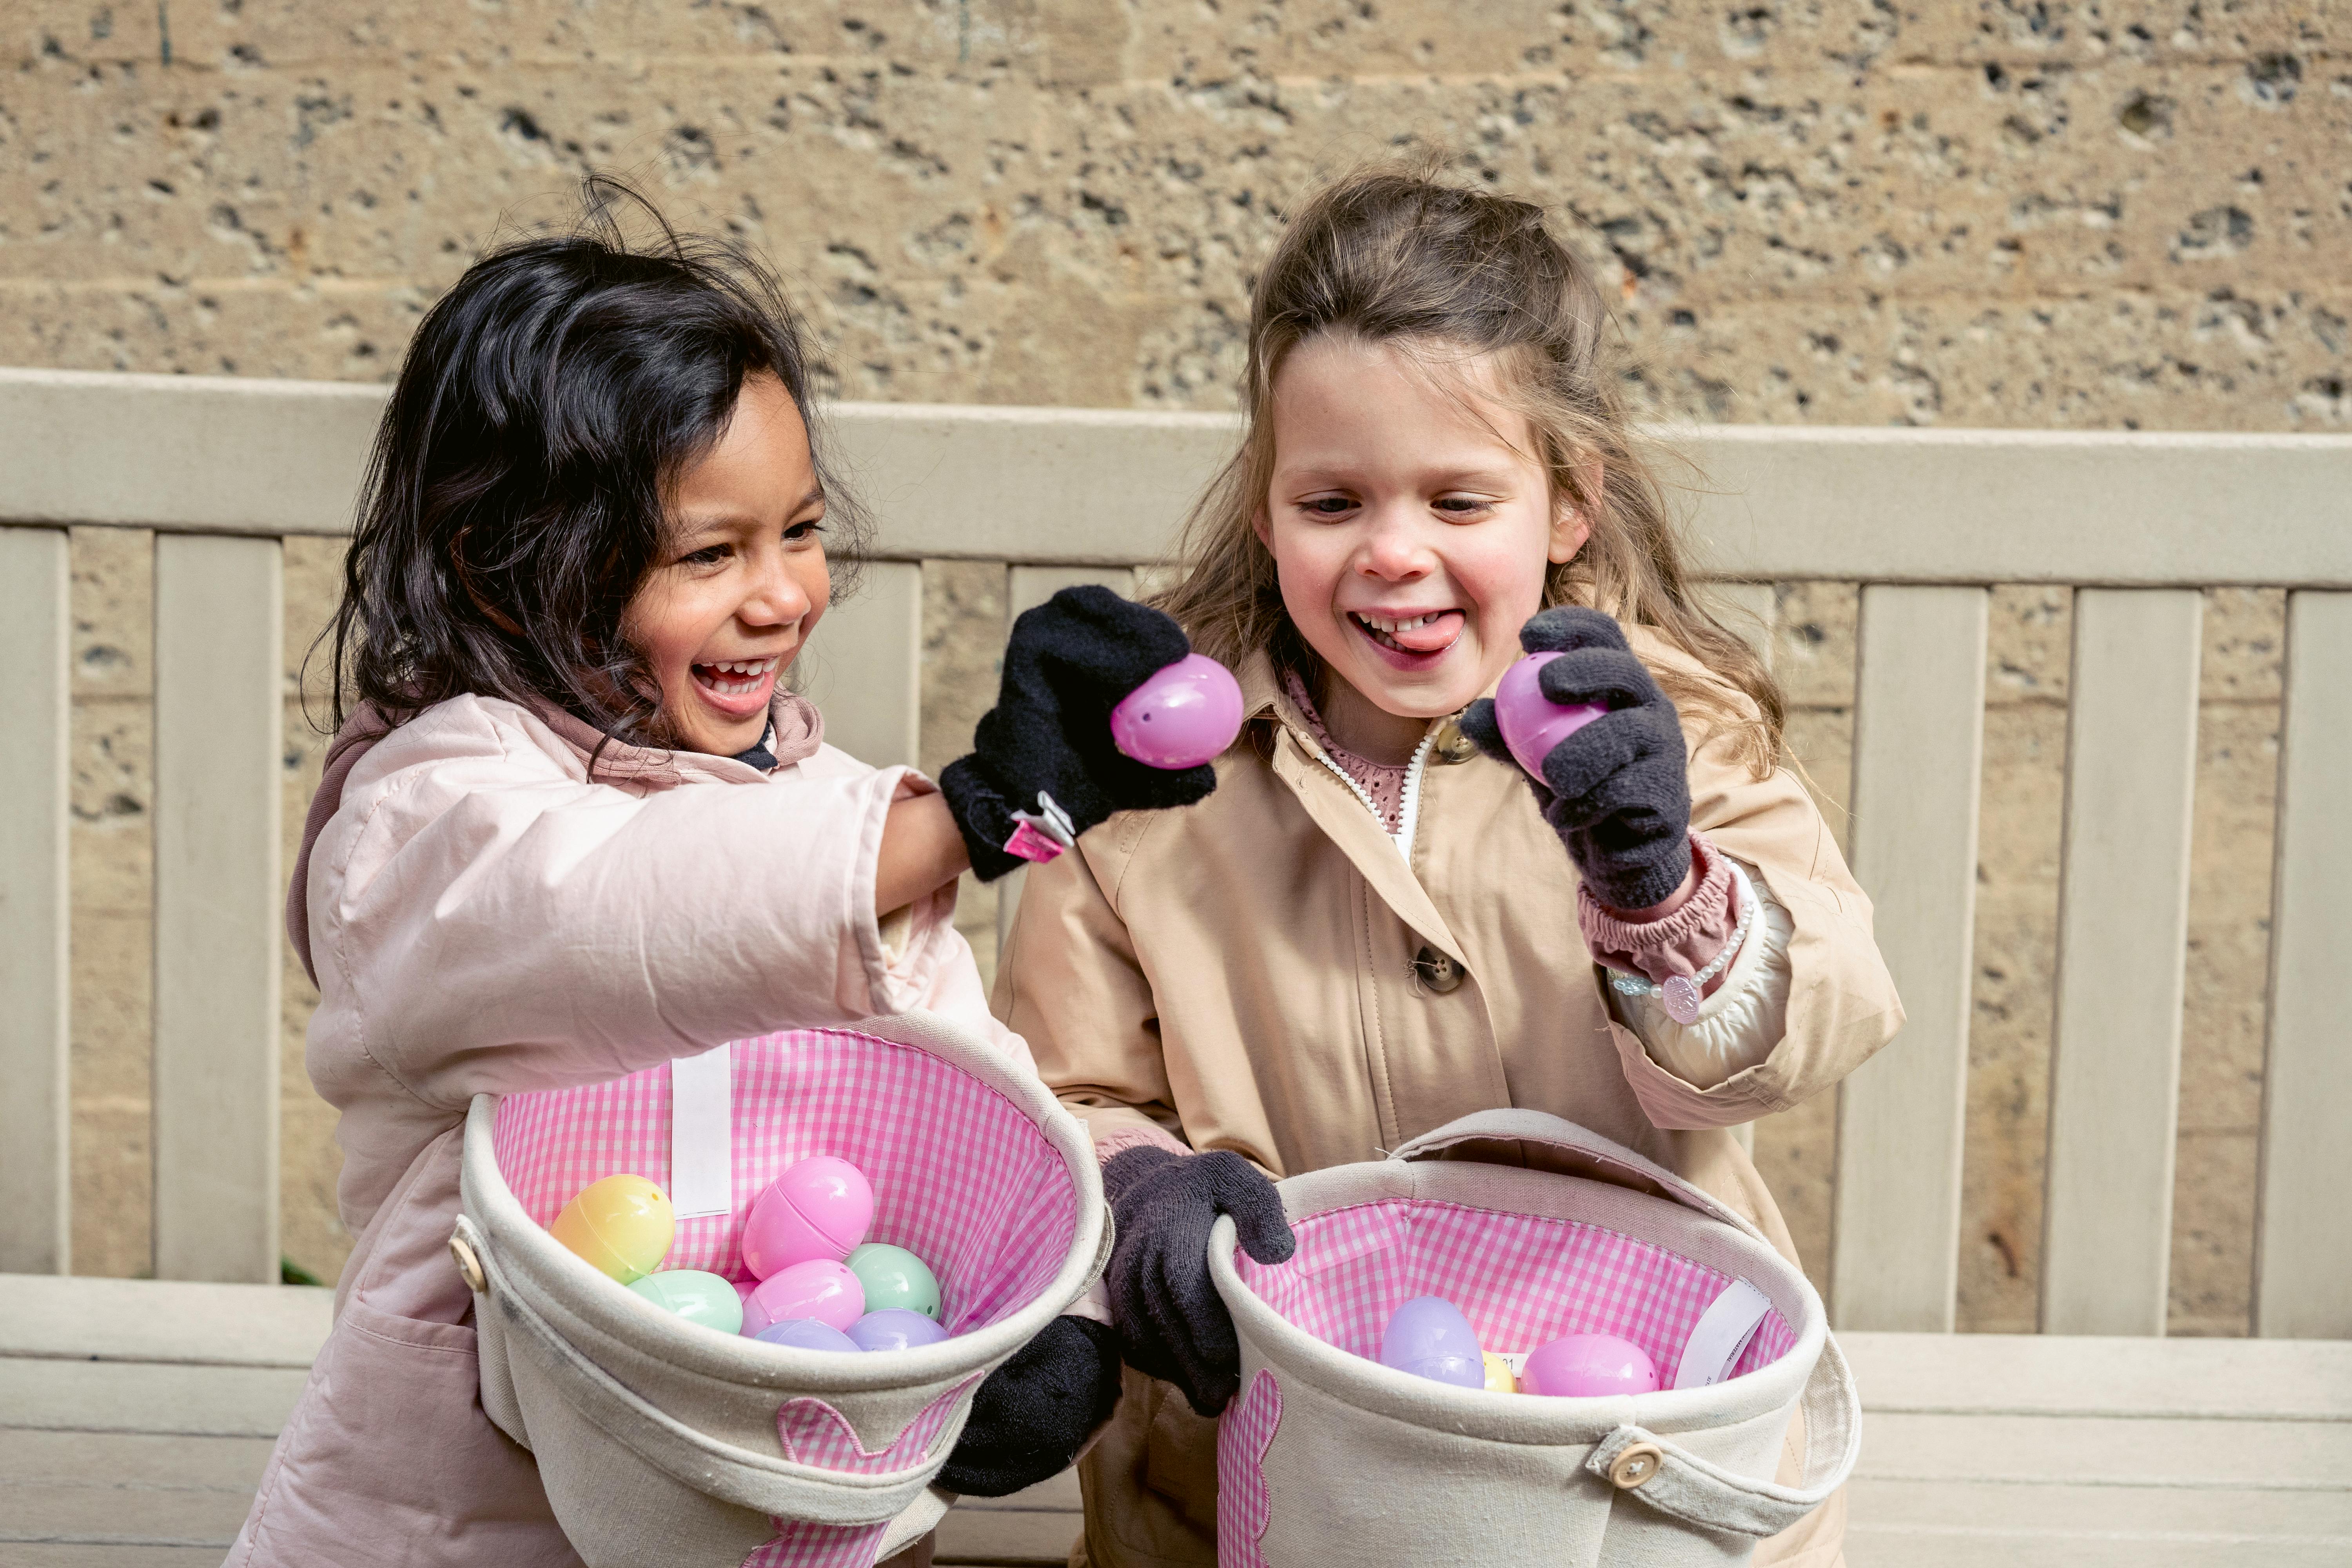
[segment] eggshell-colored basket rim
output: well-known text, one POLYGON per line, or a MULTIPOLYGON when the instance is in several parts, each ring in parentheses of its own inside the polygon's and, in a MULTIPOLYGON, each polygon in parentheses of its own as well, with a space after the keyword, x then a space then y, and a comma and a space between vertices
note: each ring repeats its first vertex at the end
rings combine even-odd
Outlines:
POLYGON ((1082 1294, 1097 1273, 1108 1239, 1108 1216, 1089 1137, 1048 1090, 977 1035, 933 1014, 909 1013, 829 1029, 922 1050, 961 1070, 1026 1112, 1062 1160, 1076 1194, 1076 1221, 1062 1264, 1040 1294, 1000 1321, 936 1344, 889 1353, 825 1352, 772 1345, 680 1319, 606 1278, 565 1249, 523 1209, 498 1167, 491 1141, 499 1096, 476 1095, 467 1116, 461 1178, 463 1206, 500 1257, 504 1281, 561 1332, 580 1327, 655 1353, 673 1369, 730 1385, 772 1388, 784 1396, 803 1394, 814 1384, 845 1393, 905 1389, 953 1381, 1011 1355, 1082 1294), (561 1296, 537 1281, 565 1281, 561 1296))

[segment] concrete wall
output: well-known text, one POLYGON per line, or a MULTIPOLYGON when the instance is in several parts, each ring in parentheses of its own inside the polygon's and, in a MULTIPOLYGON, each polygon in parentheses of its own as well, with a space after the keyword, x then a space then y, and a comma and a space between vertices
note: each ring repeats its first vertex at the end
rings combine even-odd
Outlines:
MULTIPOLYGON (((1184 4, 1163 0, 740 5, 568 0, 29 2, 0 22, 0 363, 362 379, 388 376, 416 315, 483 243, 564 219, 569 179, 591 164, 633 170, 684 223, 730 228, 769 249, 810 311, 845 396, 1208 408, 1229 405, 1250 268, 1317 174, 1399 144, 1453 147, 1465 166, 1562 212, 1616 290, 1653 413, 1731 421, 2250 429, 2345 428, 2352 24, 2340 5, 1933 4, 1184 4)), ((2176 1331, 2244 1331, 2277 689, 2278 596, 2232 592, 2210 601, 2175 1261, 2176 1331)), ((2004 588, 1995 598, 1962 1322, 1982 1329, 2032 1324, 2068 620, 2063 592, 2004 588)), ((76 538, 76 1190, 79 1268, 129 1274, 146 1267, 147 552, 142 536, 76 538)), ((1787 586, 1774 633, 1798 752, 1831 796, 1842 796, 1852 689, 1852 590, 1787 586)), ((986 703, 1005 586, 1000 573, 967 563, 931 575, 925 752, 944 761, 986 703)), ((333 1221, 331 1122, 299 1072, 307 987, 289 973, 286 1208, 289 1255, 331 1277, 350 1244, 333 1221)), ((1825 1243, 1828 1100, 1766 1125, 1759 1147, 1812 1260, 1825 1243)), ((332 547, 289 545, 289 657, 332 604, 332 547)), ((287 820, 298 826, 320 747, 289 710, 287 820)))

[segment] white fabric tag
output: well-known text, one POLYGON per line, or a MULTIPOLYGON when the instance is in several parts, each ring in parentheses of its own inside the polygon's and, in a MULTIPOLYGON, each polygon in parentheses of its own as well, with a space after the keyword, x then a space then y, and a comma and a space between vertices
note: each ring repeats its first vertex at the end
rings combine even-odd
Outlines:
POLYGON ((1723 1381, 1747 1347, 1771 1304, 1761 1290, 1744 1279, 1735 1279, 1707 1308, 1687 1339, 1672 1385, 1676 1389, 1710 1386, 1723 1381))
POLYGON ((731 1047, 724 1044, 711 1050, 672 1061, 672 1114, 669 1196, 677 1217, 721 1215, 731 1213, 731 1047))

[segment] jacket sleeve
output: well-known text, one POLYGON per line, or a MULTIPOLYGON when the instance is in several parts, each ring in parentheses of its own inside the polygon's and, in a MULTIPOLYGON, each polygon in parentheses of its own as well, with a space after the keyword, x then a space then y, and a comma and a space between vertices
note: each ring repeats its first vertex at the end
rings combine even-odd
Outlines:
MULTIPOLYGON (((763 784, 687 784, 641 795, 575 776, 522 730, 461 699, 389 735, 356 772, 310 865, 312 934, 323 981, 347 988, 335 1019, 347 1039, 312 1042, 312 1072, 382 1072, 427 1104, 460 1111, 472 1095, 604 1080, 744 1037, 782 1028, 841 1024, 940 1001, 941 970, 970 957, 951 928, 952 886, 918 903, 898 944, 886 943, 873 907, 877 854, 891 801, 929 784, 901 770, 873 771, 827 752, 763 784)), ((981 1007, 972 979, 972 1020, 1003 1038, 981 1007)))
POLYGON ((1080 839, 1077 848, 1028 869, 1010 943, 1000 956, 993 997, 996 1013, 1034 1052, 1039 1075, 1070 1111, 1086 1122, 1100 1154, 1139 1142, 1171 1142, 1179 1124, 1162 1052, 1154 997, 1129 933, 1104 887, 1126 862, 1116 847, 1121 832, 1135 826, 1130 818, 1116 817, 1080 839))
POLYGON ((1667 1131, 1732 1126, 1790 1109, 1843 1079, 1893 1037, 1904 1020, 1901 1005, 1872 933, 1872 905, 1853 879, 1817 807, 1790 769, 1779 766, 1760 781, 1737 754, 1737 737, 1702 720, 1685 719, 1691 751, 1692 826, 1759 877, 1789 921, 1785 945, 1788 976, 1784 1030, 1763 1059, 1703 1089, 1654 1061, 1633 1031, 1616 1022, 1612 1026, 1626 1076, 1653 1124, 1667 1131))

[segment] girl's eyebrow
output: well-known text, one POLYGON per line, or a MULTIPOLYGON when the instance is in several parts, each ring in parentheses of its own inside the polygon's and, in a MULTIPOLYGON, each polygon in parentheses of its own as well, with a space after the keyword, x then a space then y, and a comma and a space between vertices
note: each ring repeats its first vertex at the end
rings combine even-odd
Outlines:
MULTIPOLYGON (((743 510, 730 506, 718 506, 706 510, 689 510, 681 514, 680 522, 684 528, 700 530, 761 526, 763 520, 743 510)), ((821 484, 813 488, 787 510, 786 517, 796 516, 815 505, 824 504, 827 499, 821 484)))

